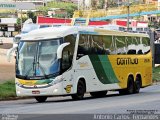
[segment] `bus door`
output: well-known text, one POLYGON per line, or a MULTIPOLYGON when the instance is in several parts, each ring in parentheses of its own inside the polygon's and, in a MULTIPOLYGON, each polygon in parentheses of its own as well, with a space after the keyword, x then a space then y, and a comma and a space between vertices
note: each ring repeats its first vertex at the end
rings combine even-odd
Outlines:
POLYGON ((67 93, 68 94, 73 92, 73 73, 74 75, 73 71, 74 72, 72 68, 73 55, 71 51, 69 51, 71 50, 67 48, 70 46, 66 46, 68 47, 64 48, 62 55, 61 70, 62 68, 63 75, 62 73, 63 79, 63 86, 64 90, 63 88, 63 93, 67 93))

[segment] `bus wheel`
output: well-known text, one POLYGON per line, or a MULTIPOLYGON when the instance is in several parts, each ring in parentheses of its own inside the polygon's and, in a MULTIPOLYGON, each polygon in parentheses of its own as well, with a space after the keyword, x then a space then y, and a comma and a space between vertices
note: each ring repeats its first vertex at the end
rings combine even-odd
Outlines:
POLYGON ((126 91, 126 89, 120 89, 119 92, 119 94, 123 95, 127 94, 126 91))
POLYGON ((77 88, 77 93, 72 95, 71 94, 72 99, 77 100, 79 100, 83 99, 86 89, 85 84, 81 79, 78 83, 77 88))
POLYGON ((141 82, 138 77, 137 78, 134 84, 134 93, 139 93, 141 86, 141 82))
POLYGON ((47 98, 46 96, 36 96, 35 99, 40 103, 45 102, 47 98))
POLYGON ((129 76, 128 80, 127 89, 126 90, 127 94, 131 94, 134 93, 134 82, 133 78, 129 76))
POLYGON ((100 91, 96 92, 90 92, 90 94, 91 96, 96 98, 99 97, 105 97, 108 91, 100 91))
POLYGON ((129 75, 127 87, 126 89, 121 89, 119 90, 119 94, 123 95, 127 94, 131 94, 134 93, 134 81, 132 77, 130 76, 129 75))

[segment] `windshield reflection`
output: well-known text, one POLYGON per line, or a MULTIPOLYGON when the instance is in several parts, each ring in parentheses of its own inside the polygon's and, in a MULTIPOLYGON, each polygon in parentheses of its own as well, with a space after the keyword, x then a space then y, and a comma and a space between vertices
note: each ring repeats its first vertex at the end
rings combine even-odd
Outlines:
POLYGON ((24 41, 20 42, 19 47, 16 68, 16 76, 18 77, 22 77, 27 79, 31 78, 34 79, 34 77, 45 77, 58 73, 60 70, 60 62, 57 58, 57 51, 58 47, 60 44, 62 39, 58 38, 60 39, 47 40, 43 41, 31 42, 26 42, 24 41))

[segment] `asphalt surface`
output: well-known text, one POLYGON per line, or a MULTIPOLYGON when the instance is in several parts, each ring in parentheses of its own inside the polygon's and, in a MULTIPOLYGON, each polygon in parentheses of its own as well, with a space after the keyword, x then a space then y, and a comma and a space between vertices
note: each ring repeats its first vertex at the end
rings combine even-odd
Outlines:
POLYGON ((73 120, 77 118, 78 120, 77 115, 88 114, 88 116, 83 115, 83 120, 88 119, 90 119, 86 117, 90 117, 93 118, 93 114, 129 114, 133 112, 139 112, 143 114, 143 112, 151 112, 154 114, 160 114, 160 85, 154 85, 141 89, 141 90, 139 94, 126 95, 119 95, 118 92, 108 92, 110 93, 105 96, 107 97, 99 98, 93 98, 88 94, 85 95, 85 99, 80 101, 73 101, 70 96, 66 97, 54 97, 48 98, 48 100, 44 103, 37 103, 35 99, 16 100, 12 101, 0 101, 0 114, 4 115, 9 114, 23 114, 25 116, 24 118, 32 120, 33 117, 35 119, 34 120, 38 119, 42 119, 51 118, 53 119, 53 114, 58 114, 58 115, 59 116, 54 116, 54 118, 61 120, 65 120, 64 117, 69 119, 65 119, 68 120, 72 119, 73 120), (59 114, 63 114, 61 117, 59 114), (33 115, 37 115, 36 117, 33 115), (72 116, 67 116, 70 115, 72 116))

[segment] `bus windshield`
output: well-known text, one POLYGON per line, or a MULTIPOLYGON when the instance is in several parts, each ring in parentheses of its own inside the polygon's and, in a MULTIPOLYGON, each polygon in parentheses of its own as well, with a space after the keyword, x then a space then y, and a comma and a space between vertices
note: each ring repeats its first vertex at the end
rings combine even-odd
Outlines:
POLYGON ((24 79, 41 79, 42 77, 47 78, 51 76, 53 77, 54 75, 59 73, 60 69, 60 62, 57 58, 57 51, 58 47, 60 44, 61 38, 56 38, 58 39, 39 41, 21 41, 19 44, 17 57, 16 72, 16 76, 20 78, 21 77, 24 79))

